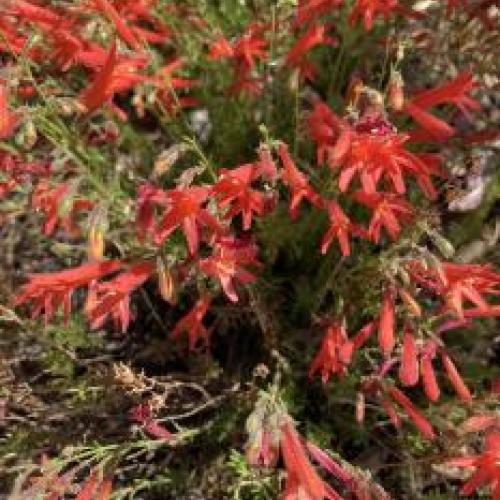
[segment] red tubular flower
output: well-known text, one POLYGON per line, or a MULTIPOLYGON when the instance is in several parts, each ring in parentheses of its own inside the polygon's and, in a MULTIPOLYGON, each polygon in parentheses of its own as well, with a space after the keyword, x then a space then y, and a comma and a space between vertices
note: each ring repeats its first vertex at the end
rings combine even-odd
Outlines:
POLYGON ((432 361, 435 358, 437 346, 434 341, 430 341, 423 347, 420 363, 420 371, 425 394, 431 402, 436 402, 440 396, 440 389, 436 377, 432 361))
POLYGON ((312 64, 307 61, 306 56, 308 52, 318 45, 335 45, 336 41, 334 38, 327 36, 326 31, 328 27, 327 25, 319 24, 315 24, 310 26, 306 33, 303 34, 295 43, 287 53, 284 63, 289 66, 299 68, 299 70, 307 70, 301 72, 304 76, 310 80, 313 80, 316 73, 316 69, 312 64))
POLYGON ((210 306, 211 300, 210 296, 207 295, 198 300, 198 301, 188 313, 178 321, 171 333, 172 337, 177 340, 186 331, 188 335, 188 341, 189 351, 195 351, 198 345, 203 344, 208 344, 209 340, 209 333, 203 324, 203 320, 210 306))
POLYGON ((123 265, 121 261, 107 261, 99 263, 98 262, 85 264, 78 267, 53 273, 44 273, 31 275, 28 283, 24 285, 14 299, 14 305, 17 306, 27 302, 34 302, 32 317, 37 318, 43 310, 46 324, 53 317, 58 307, 63 306, 65 317, 67 320, 71 311, 71 297, 74 290, 79 287, 88 285, 92 282, 116 271, 120 269, 123 265))
POLYGON ((220 282, 225 293, 229 300, 237 303, 238 297, 234 285, 235 280, 245 284, 256 282, 256 277, 242 266, 258 266, 261 264, 256 260, 257 249, 254 244, 234 238, 227 237, 221 239, 216 245, 214 254, 210 257, 200 260, 198 264, 201 271, 210 276, 217 278, 220 282))
POLYGON ((424 269, 422 265, 417 262, 411 262, 408 268, 413 279, 438 297, 444 299, 445 305, 445 311, 453 312, 461 321, 466 317, 483 316, 500 316, 500 307, 489 305, 484 298, 484 294, 495 295, 500 295, 500 274, 494 272, 491 266, 487 264, 462 264, 442 262, 439 269, 433 268, 424 269), (464 310, 465 300, 475 305, 475 309, 464 310))
MULTIPOLYGON (((99 478, 103 475, 96 470, 93 470, 85 480, 75 500, 106 500, 110 498, 112 490, 112 481, 108 478, 99 478)), ((47 498, 55 498, 49 495, 47 498)))
POLYGON ((72 199, 71 194, 71 187, 66 183, 62 183, 51 189, 44 178, 37 185, 32 197, 32 207, 45 213, 45 221, 43 227, 43 231, 45 235, 51 235, 59 224, 70 236, 77 236, 79 232, 73 221, 73 219, 77 212, 91 209, 93 204, 90 200, 84 199, 72 199))
POLYGON ((113 279, 107 282, 95 284, 90 290, 86 306, 86 312, 92 328, 95 329, 102 327, 109 315, 112 317, 115 327, 125 333, 127 330, 131 319, 130 306, 130 296, 132 292, 146 282, 155 270, 155 264, 149 261, 144 261, 132 265, 126 270, 113 279))
POLYGON ((401 360, 399 372, 399 378, 403 385, 408 386, 413 386, 418 383, 419 375, 417 354, 418 356, 418 350, 413 333, 410 328, 407 327, 404 332, 402 348, 401 360))
POLYGON ((363 25, 367 31, 372 29, 374 20, 377 16, 383 16, 386 21, 395 13, 399 6, 398 4, 398 0, 356 0, 356 1, 349 14, 349 21, 352 26, 361 18, 363 21, 363 25))
POLYGON ((328 162, 331 169, 340 169, 339 187, 342 192, 347 191, 353 180, 357 176, 365 193, 372 194, 376 192, 378 184, 383 181, 397 193, 402 194, 406 193, 405 176, 409 175, 414 177, 426 196, 433 199, 437 195, 431 180, 431 176, 443 176, 444 172, 440 167, 440 158, 434 155, 412 153, 403 148, 410 136, 397 133, 396 129, 379 112, 368 112, 352 125, 337 116, 324 103, 317 103, 309 119, 310 133, 317 146, 318 163, 328 162))
POLYGON ((90 113, 98 108, 112 97, 113 93, 112 89, 113 75, 117 63, 116 42, 113 42, 101 72, 99 73, 94 81, 89 88, 85 89, 80 95, 80 101, 83 105, 88 113, 90 113))
POLYGON ((243 220, 243 230, 249 230, 252 224, 252 219, 254 215, 263 215, 265 210, 265 199, 263 193, 257 191, 251 188, 251 184, 255 180, 256 174, 256 169, 255 164, 246 164, 231 170, 223 170, 220 178, 217 183, 213 186, 213 194, 217 197, 219 206, 223 208, 231 205, 231 207, 225 215, 225 219, 231 219, 235 216, 241 213, 243 220))
POLYGON ((327 331, 322 341, 321 347, 311 364, 309 370, 309 377, 312 378, 317 372, 321 373, 322 382, 327 383, 331 376, 337 374, 341 377, 346 373, 348 364, 350 363, 353 350, 353 344, 348 339, 345 327, 341 322, 336 322, 328 327, 327 331))
POLYGON ((297 14, 293 25, 297 27, 316 19, 321 16, 330 12, 331 10, 336 9, 343 4, 343 0, 302 0, 298 2, 297 14))
POLYGON ((19 123, 20 115, 17 113, 12 113, 8 108, 8 93, 7 89, 4 85, 0 84, 0 140, 7 139, 11 137, 19 123))
POLYGON ((477 84, 474 82, 473 77, 469 72, 465 71, 459 74, 456 78, 436 88, 423 91, 417 94, 405 103, 404 110, 432 136, 439 140, 444 140, 454 135, 455 130, 445 122, 426 111, 430 108, 442 104, 451 103, 457 106, 464 115, 469 116, 471 111, 477 111, 481 108, 479 102, 467 95, 477 84))
POLYGON ((221 34, 211 45, 209 49, 209 53, 208 57, 215 60, 225 58, 230 58, 235 56, 234 49, 226 38, 221 34))
POLYGON ((114 94, 126 91, 138 83, 146 81, 156 84, 157 80, 137 73, 136 70, 144 65, 148 61, 144 57, 130 58, 122 58, 118 60, 116 48, 116 42, 114 41, 106 58, 104 64, 89 87, 80 93, 79 100, 86 110, 87 113, 91 113, 106 103, 109 103, 121 119, 126 119, 125 113, 114 106, 112 100, 114 94))
POLYGON ((468 388, 461 377, 456 368, 450 357, 445 352, 441 352, 441 359, 445 370, 450 381, 461 400, 465 402, 469 402, 472 401, 472 396, 468 388))
POLYGON ((434 440, 436 436, 432 427, 428 420, 415 408, 409 398, 397 388, 391 387, 388 391, 390 395, 405 411, 409 417, 423 436, 430 440, 434 440))
POLYGON ((54 10, 47 7, 39 6, 24 0, 16 0, 11 2, 12 6, 10 13, 20 18, 25 22, 43 23, 55 27, 64 24, 65 18, 54 10))
MULTIPOLYGON (((187 241, 190 254, 195 255, 199 247, 200 235, 200 229, 205 226, 209 228, 212 233, 219 234, 224 232, 216 219, 203 206, 210 192, 210 187, 192 186, 162 192, 157 190, 150 196, 145 192, 144 197, 151 202, 166 203, 166 210, 157 226, 153 231, 155 244, 161 245, 178 227, 182 228, 187 241)), ((139 215, 146 221, 147 227, 151 227, 150 213, 147 205, 143 204, 139 215)))
POLYGON ((113 23, 120 38, 129 45, 132 50, 141 50, 141 45, 135 37, 134 33, 127 25, 124 19, 120 15, 112 4, 107 0, 93 0, 96 7, 101 12, 113 23))
POLYGON ((394 298, 394 291, 389 287, 385 292, 383 298, 380 315, 379 324, 379 345, 382 353, 385 358, 389 358, 395 345, 395 335, 394 331, 395 325, 394 298))
POLYGON ((350 251, 349 234, 351 233, 365 238, 368 236, 365 230, 357 225, 351 222, 338 204, 334 201, 328 201, 327 206, 330 224, 329 228, 323 237, 321 244, 321 253, 325 255, 334 238, 337 238, 339 243, 342 255, 346 257, 350 255, 350 251))
POLYGON ((265 60, 267 57, 267 43, 263 36, 265 30, 265 26, 257 23, 252 23, 248 27, 243 35, 237 39, 231 44, 222 35, 210 46, 209 58, 214 59, 228 58, 233 60, 235 75, 235 81, 232 87, 234 92, 239 92, 243 90, 249 90, 251 94, 260 92, 258 81, 252 78, 251 74, 255 67, 258 60, 265 60))
POLYGON ((408 221, 413 215, 413 211, 410 204, 402 198, 390 193, 378 193, 368 194, 362 191, 358 191, 353 194, 353 198, 357 201, 373 210, 372 216, 368 231, 368 236, 374 243, 378 243, 380 239, 380 231, 383 226, 389 235, 393 240, 397 239, 401 230, 399 218, 404 222, 408 221))
POLYGON ((298 215, 298 208, 303 199, 307 199, 313 205, 319 208, 322 202, 320 197, 310 186, 306 176, 297 168, 290 155, 287 146, 282 143, 279 148, 278 153, 284 168, 281 173, 281 180, 291 191, 291 198, 289 208, 290 215, 292 219, 296 219, 298 215))
POLYGON ((456 467, 474 468, 475 471, 467 482, 463 486, 460 492, 463 495, 470 495, 485 485, 491 486, 492 499, 497 500, 500 496, 500 430, 494 428, 486 436, 483 454, 458 457, 446 461, 446 465, 456 467))
POLYGON ((310 500, 323 500, 327 498, 326 486, 309 461, 303 446, 297 433, 290 421, 287 421, 282 427, 281 448, 284 462, 287 472, 287 478, 285 488, 283 495, 283 500, 297 500, 304 497, 310 500))

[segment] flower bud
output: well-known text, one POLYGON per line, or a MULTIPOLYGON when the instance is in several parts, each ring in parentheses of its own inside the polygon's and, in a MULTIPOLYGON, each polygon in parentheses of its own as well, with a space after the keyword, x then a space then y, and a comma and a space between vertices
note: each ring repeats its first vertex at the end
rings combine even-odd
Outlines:
POLYGON ((158 259, 157 265, 158 281, 158 285, 160 294, 164 300, 172 305, 176 304, 176 290, 174 277, 171 269, 167 267, 164 263, 162 259, 158 259))
POLYGON ((404 82, 400 73, 394 70, 391 75, 387 91, 389 105, 393 110, 397 111, 401 111, 404 105, 404 82))
POLYGON ((87 251, 89 260, 94 261, 99 261, 103 260, 105 247, 105 242, 104 235, 107 229, 107 222, 105 213, 101 206, 90 215, 90 220, 88 238, 88 244, 87 251))
POLYGON ((410 293, 401 287, 399 290, 399 294, 407 309, 412 315, 417 317, 421 317, 422 313, 420 305, 417 303, 410 293))
POLYGON ((363 424, 364 423, 365 415, 365 397, 363 393, 364 392, 359 391, 357 394, 356 399, 356 407, 355 405, 356 413, 356 420, 359 424, 363 424))
POLYGON ((103 260, 104 250, 104 234, 102 230, 99 226, 92 226, 89 231, 88 240, 88 248, 87 248, 89 260, 98 261, 103 260))

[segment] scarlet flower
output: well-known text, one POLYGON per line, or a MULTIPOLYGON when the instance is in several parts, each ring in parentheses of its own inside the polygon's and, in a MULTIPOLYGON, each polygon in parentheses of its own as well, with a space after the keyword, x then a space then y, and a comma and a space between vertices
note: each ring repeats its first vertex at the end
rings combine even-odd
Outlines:
POLYGON ((297 67, 306 78, 313 81, 316 73, 316 69, 312 64, 307 61, 306 56, 308 52, 318 45, 335 45, 336 41, 334 38, 327 36, 326 29, 327 31, 328 26, 323 24, 315 24, 310 26, 306 33, 303 34, 295 43, 288 52, 285 58, 285 64, 293 67, 297 67))
POLYGON ((175 76, 175 73, 181 69, 184 63, 183 59, 179 58, 175 58, 162 67, 150 81, 157 86, 157 99, 165 108, 167 112, 172 113, 176 111, 180 108, 189 107, 197 104, 198 101, 194 97, 179 95, 174 95, 174 92, 189 89, 193 87, 197 84, 196 80, 175 76))
POLYGON ((198 264, 201 271, 208 275, 218 279, 228 299, 234 302, 238 302, 238 297, 234 285, 235 280, 245 284, 256 282, 256 277, 242 266, 257 266, 261 264, 256 260, 257 249, 255 245, 232 237, 221 238, 216 244, 214 254, 211 256, 200 260, 198 264))
POLYGON ((495 295, 500 295, 500 274, 494 272, 491 266, 487 264, 461 264, 446 262, 440 264, 439 269, 433 268, 425 269, 419 262, 411 262, 408 268, 412 277, 420 284, 439 298, 443 298, 445 303, 445 310, 453 313, 462 320, 468 315, 472 317, 477 316, 499 316, 500 312, 498 306, 489 305, 483 296, 484 294, 495 295), (475 305, 477 309, 464 310, 465 300, 475 305))
MULTIPOLYGON (((94 111, 107 102, 113 107, 112 99, 114 94, 126 91, 138 83, 148 80, 156 84, 156 80, 137 73, 136 70, 144 65, 146 61, 144 58, 124 58, 118 59, 115 40, 110 49, 103 66, 89 87, 80 93, 79 100, 89 114, 94 111)), ((115 107, 113 109, 118 112, 120 118, 126 119, 126 115, 115 107)))
POLYGON ((301 498, 305 498, 309 500, 323 500, 327 497, 336 500, 340 497, 328 495, 326 486, 309 461, 303 446, 297 433, 290 421, 286 421, 282 426, 281 449, 284 462, 287 472, 287 476, 285 488, 282 498, 285 500, 297 500, 301 498))
POLYGON ((24 303, 33 302, 34 306, 32 313, 33 318, 38 317, 44 311, 45 322, 48 323, 60 306, 63 306, 65 317, 68 318, 71 310, 71 297, 74 290, 79 287, 88 285, 95 280, 99 279, 120 269, 123 265, 121 261, 106 261, 104 262, 95 262, 82 265, 78 267, 53 273, 43 273, 30 275, 29 282, 21 287, 21 291, 14 297, 14 305, 18 306, 24 303))
POLYGON ((379 345, 382 353, 385 358, 389 358, 395 345, 395 322, 394 299, 394 293, 391 288, 387 288, 384 294, 381 309, 379 323, 379 345))
POLYGON ((463 495, 470 495, 485 485, 490 485, 492 496, 495 500, 500 498, 500 430, 494 428, 486 435, 483 454, 475 455, 471 455, 454 458, 446 461, 446 465, 455 467, 474 468, 475 471, 467 482, 463 486, 460 492, 463 495))
MULTIPOLYGON (((75 500, 106 500, 111 497, 112 483, 109 478, 100 478, 99 470, 93 470, 85 480, 75 500)), ((48 498, 53 498, 49 496, 48 498)))
POLYGON ((377 16, 383 16, 386 21, 398 10, 399 5, 397 0, 356 0, 356 1, 349 14, 349 22, 353 25, 360 19, 362 19, 366 30, 371 30, 373 26, 374 20, 377 16))
POLYGON ((299 26, 309 22, 323 15, 328 13, 332 10, 339 7, 343 4, 343 0, 301 0, 298 4, 297 13, 294 22, 294 26, 299 26))
POLYGON ((113 81, 113 73, 117 64, 116 43, 113 42, 101 72, 99 73, 94 81, 89 88, 85 89, 80 95, 80 101, 84 106, 87 112, 89 113, 99 108, 102 104, 110 99, 113 95, 112 85, 113 81))
POLYGON ((436 355, 437 346, 435 341, 429 341, 423 348, 420 360, 420 370, 424 391, 429 400, 433 402, 437 401, 440 396, 440 390, 432 362, 436 355))
POLYGON ((309 370, 309 377, 313 377, 317 372, 321 372, 322 383, 327 383, 331 376, 337 374, 341 377, 346 373, 347 367, 350 363, 354 347, 352 342, 348 340, 346 329, 342 322, 336 322, 328 327, 327 331, 322 341, 321 347, 311 364, 309 370))
POLYGON ((408 221, 413 215, 413 211, 410 204, 402 198, 392 193, 378 193, 368 194, 362 191, 358 191, 353 194, 353 198, 373 211, 372 216, 368 230, 368 236, 374 243, 378 243, 380 239, 380 231, 383 226, 389 235, 394 240, 398 239, 401 229, 399 219, 404 222, 408 221))
POLYGON ((203 324, 203 319, 207 312, 211 302, 211 297, 207 295, 198 300, 198 301, 188 313, 178 321, 171 333, 173 338, 177 340, 181 335, 182 333, 187 332, 188 336, 188 345, 190 351, 194 351, 199 344, 208 344, 209 340, 209 333, 203 324))
POLYGON ((55 27, 64 24, 65 18, 54 10, 48 7, 43 7, 24 0, 16 0, 11 2, 12 6, 10 13, 21 18, 24 22, 31 21, 29 22, 43 23, 55 27))
POLYGON ((392 187, 397 194, 406 193, 405 174, 415 177, 424 194, 433 199, 436 195, 430 176, 443 176, 439 159, 436 155, 410 153, 403 147, 410 137, 397 133, 395 128, 379 112, 367 112, 352 125, 336 115, 325 104, 317 104, 309 119, 311 135, 317 144, 318 163, 326 161, 332 169, 340 168, 339 187, 342 192, 347 191, 354 177, 359 177, 363 191, 369 194, 375 193, 379 182, 383 180, 392 187))
POLYGON ((141 234, 152 233, 156 244, 160 245, 174 232, 176 228, 181 227, 186 238, 190 255, 196 255, 199 245, 201 227, 206 226, 215 234, 222 233, 222 229, 216 219, 203 206, 210 192, 209 187, 194 186, 163 191, 146 184, 140 191, 138 213, 138 218, 141 234), (155 203, 165 207, 165 211, 158 225, 154 227, 153 207, 155 203))
POLYGON ((0 83, 0 139, 6 139, 10 138, 13 134, 19 123, 20 114, 11 112, 8 108, 8 92, 6 86, 0 83))
POLYGON ((61 29, 47 31, 47 34, 50 38, 52 42, 53 48, 52 56, 56 62, 60 65, 62 71, 66 71, 77 62, 78 56, 84 49, 85 43, 68 29, 61 29))
POLYGON ((291 198, 289 208, 290 215, 292 219, 296 219, 298 215, 298 208, 303 199, 307 199, 313 205, 319 208, 322 202, 320 196, 311 188, 305 175, 297 168, 290 155, 287 146, 281 142, 278 152, 284 168, 281 173, 281 180, 291 191, 291 198))
POLYGON ((389 394, 393 399, 396 402, 401 406, 423 436, 430 440, 434 440, 436 436, 432 427, 428 420, 416 409, 410 400, 405 394, 395 387, 390 387, 388 390, 389 394))
POLYGON ((410 328, 407 327, 404 332, 401 357, 401 360, 399 372, 399 378, 404 386, 413 386, 417 384, 419 379, 418 358, 417 360, 418 350, 413 333, 410 328))
POLYGON ((109 315, 112 317, 115 327, 125 333, 127 330, 131 319, 130 306, 130 296, 132 292, 146 282, 155 269, 155 265, 151 261, 137 262, 108 282, 98 283, 91 287, 87 301, 86 308, 86 312, 92 328, 95 329, 102 327, 109 315))
POLYGON ((120 15, 111 2, 107 0, 93 0, 94 3, 97 9, 102 13, 113 23, 120 38, 128 44, 132 50, 140 50, 141 46, 131 29, 127 25, 124 19, 120 15))
POLYGON ((349 234, 351 233, 363 237, 367 237, 367 233, 364 229, 353 223, 349 219, 338 204, 334 201, 328 201, 326 205, 328 211, 330 226, 329 228, 323 237, 321 244, 321 253, 325 255, 334 238, 337 238, 339 243, 342 255, 346 257, 350 255, 350 251, 349 234))
POLYGON ((334 149, 339 139, 341 131, 349 129, 349 124, 339 117, 322 101, 316 99, 313 109, 308 118, 309 132, 313 140, 317 146, 317 162, 319 165, 328 161, 333 154, 334 149))
POLYGON ((235 81, 232 87, 234 92, 239 92, 243 90, 248 90, 252 93, 256 93, 260 90, 258 86, 259 80, 252 79, 251 74, 255 67, 258 60, 265 60, 267 57, 267 41, 262 37, 266 26, 255 23, 248 26, 244 34, 233 42, 229 43, 225 37, 221 36, 210 46, 208 58, 213 59, 220 59, 227 58, 232 59, 234 65, 235 77, 235 81))
POLYGON ((468 95, 471 90, 477 86, 469 72, 465 71, 458 74, 456 78, 435 88, 423 91, 418 93, 405 103, 404 110, 407 113, 428 132, 439 140, 444 140, 454 135, 455 130, 445 122, 431 114, 427 110, 432 107, 443 104, 451 103, 458 107, 464 115, 469 116, 471 111, 476 111, 480 109, 480 104, 468 95))
POLYGON ((422 381, 424 391, 429 400, 433 402, 437 401, 440 396, 440 391, 433 365, 433 361, 436 357, 439 350, 442 363, 448 378, 461 400, 465 402, 470 402, 472 398, 470 391, 465 384, 448 354, 443 350, 438 348, 436 341, 430 340, 420 349, 417 347, 411 331, 406 330, 404 338, 400 364, 399 377, 403 384, 409 386, 413 386, 417 384, 420 376, 422 381), (418 366, 418 358, 420 358, 420 362, 418 366))
POLYGON ((224 219, 231 219, 235 216, 241 213, 243 220, 243 230, 249 230, 252 224, 253 215, 263 215, 265 210, 265 199, 263 193, 254 190, 251 186, 256 176, 256 169, 255 164, 245 164, 231 170, 223 170, 221 174, 220 178, 214 186, 212 191, 218 200, 218 204, 222 208, 232 205, 228 212, 225 215, 224 219))
POLYGON ((69 184, 65 183, 58 184, 52 190, 49 186, 47 181, 43 179, 37 185, 32 197, 32 204, 35 209, 44 212, 45 216, 45 221, 43 227, 43 231, 45 235, 51 235, 59 224, 67 233, 73 236, 77 235, 79 232, 73 221, 74 216, 80 211, 89 210, 93 205, 92 201, 85 199, 73 199, 71 195, 71 188, 69 184))

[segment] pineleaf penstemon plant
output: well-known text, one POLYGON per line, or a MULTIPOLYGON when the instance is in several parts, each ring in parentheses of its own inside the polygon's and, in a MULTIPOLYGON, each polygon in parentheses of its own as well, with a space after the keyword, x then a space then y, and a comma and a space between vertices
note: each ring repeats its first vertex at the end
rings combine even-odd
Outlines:
MULTIPOLYGON (((468 494, 484 489, 500 499, 500 418, 493 406, 499 388, 483 394, 478 380, 460 375, 465 354, 452 337, 488 317, 500 317, 500 275, 491 264, 454 262, 454 248, 442 232, 442 196, 451 175, 445 156, 453 148, 463 149, 497 138, 494 130, 475 130, 474 119, 481 111, 474 68, 465 66, 431 79, 423 61, 434 36, 425 26, 435 16, 478 23, 483 31, 495 30, 496 2, 470 1, 339 0, 180 2, 161 0, 87 0, 82 2, 5 0, 0 4, 0 173, 0 206, 5 219, 36 211, 44 241, 87 242, 87 253, 74 251, 73 266, 30 274, 18 289, 12 305, 48 323, 83 311, 91 328, 127 335, 142 328, 145 313, 137 304, 146 298, 163 330, 162 337, 185 361, 231 350, 231 359, 241 357, 238 383, 245 388, 246 438, 232 443, 245 453, 250 499, 274 490, 285 500, 416 498, 424 495, 425 485, 415 486, 415 461, 425 461, 454 484, 446 488, 468 494), (398 478, 354 459, 373 438, 401 451, 390 456, 409 466, 398 478), (467 435, 485 433, 484 446, 475 451, 467 448, 467 435), (255 490, 256 471, 265 471, 277 480, 255 490), (230 340, 230 334, 251 336, 252 353, 230 340)), ((126 416, 144 436, 117 444, 75 447, 70 457, 46 457, 17 489, 22 498, 62 498, 69 493, 80 499, 134 496, 146 483, 134 490, 116 470, 139 453, 165 447, 174 453, 201 438, 208 429, 183 427, 169 413, 166 383, 116 364, 116 380, 141 399, 126 416)), ((160 498, 191 498, 164 480, 160 498)), ((207 491, 202 498, 223 498, 207 491)))

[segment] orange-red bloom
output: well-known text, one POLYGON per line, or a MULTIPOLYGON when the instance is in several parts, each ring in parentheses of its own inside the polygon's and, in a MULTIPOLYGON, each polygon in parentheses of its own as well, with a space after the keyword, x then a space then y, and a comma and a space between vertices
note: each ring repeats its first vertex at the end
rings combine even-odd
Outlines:
POLYGON ((352 194, 354 199, 372 210, 372 216, 368 230, 368 236, 374 243, 378 243, 380 239, 380 233, 383 226, 391 238, 395 241, 399 236, 401 229, 400 222, 406 222, 410 220, 413 214, 412 206, 404 199, 392 193, 376 193, 368 194, 362 191, 358 191, 352 194))
POLYGON ((210 296, 207 295, 198 300, 198 301, 188 313, 178 321, 171 333, 174 339, 179 339, 183 332, 187 332, 188 336, 188 342, 189 350, 193 351, 201 344, 208 344, 209 340, 209 332, 203 324, 203 320, 210 306, 211 300, 210 296))
POLYGON ((34 307, 32 313, 32 317, 37 318, 43 311, 46 324, 53 317, 57 309, 62 306, 64 310, 65 317, 68 318, 71 311, 71 297, 74 290, 82 286, 86 286, 94 281, 103 277, 120 269, 123 265, 121 261, 108 261, 84 264, 78 267, 57 272, 36 274, 31 275, 28 283, 24 285, 14 299, 15 306, 30 302, 34 302, 34 307))
POLYGON ((397 0, 356 0, 356 1, 349 14, 349 22, 353 25, 360 19, 362 19, 365 30, 370 30, 373 26, 374 21, 377 16, 383 16, 386 21, 398 10, 399 5, 397 0))
POLYGON ((388 358, 392 353, 395 343, 395 322, 394 299, 394 292, 391 288, 387 288, 384 294, 380 314, 378 335, 379 345, 382 353, 385 358, 388 358))
POLYGON ((350 250, 349 235, 354 234, 365 238, 368 236, 365 230, 357 225, 351 222, 338 204, 334 201, 327 201, 326 206, 328 211, 330 227, 329 228, 323 237, 321 244, 321 253, 325 255, 334 238, 338 240, 342 254, 345 258, 350 255, 350 250))
POLYGON ((8 92, 6 86, 0 83, 0 139, 7 139, 11 137, 19 123, 20 116, 19 113, 11 112, 8 108, 8 92))
POLYGON ((111 316, 116 329, 125 333, 128 328, 131 319, 130 304, 130 296, 132 292, 146 282, 155 270, 155 265, 150 261, 145 261, 134 264, 110 281, 95 284, 90 287, 86 305, 86 312, 92 328, 96 329, 102 327, 108 317, 111 316))
POLYGON ((463 495, 471 495, 480 488, 486 485, 490 486, 493 500, 500 499, 500 430, 494 428, 486 436, 483 454, 458 457, 446 461, 446 465, 456 467, 474 468, 475 471, 467 482, 463 486, 460 493, 463 495))
POLYGON ((462 320, 467 316, 500 316, 500 310, 497 306, 488 304, 483 295, 500 295, 500 274, 496 273, 489 264, 461 264, 446 262, 442 262, 438 268, 425 269, 419 262, 411 262, 409 268, 411 275, 418 283, 444 301, 444 309, 451 312, 462 320), (464 302, 472 303, 477 308, 464 310, 464 302))
POLYGON ((431 114, 427 109, 443 104, 451 103, 458 107, 461 112, 469 117, 471 111, 476 111, 480 109, 480 104, 468 95, 471 90, 477 86, 472 76, 469 72, 465 71, 458 74, 456 78, 437 87, 418 93, 405 103, 404 110, 427 132, 438 140, 444 140, 454 135, 455 131, 452 127, 442 120, 431 114))
POLYGON ((284 168, 281 173, 281 181, 291 190, 291 196, 289 208, 290 215, 292 219, 296 219, 298 215, 299 204, 305 199, 318 208, 322 205, 322 201, 320 197, 310 186, 306 176, 297 168, 290 155, 287 146, 282 143, 279 148, 278 153, 284 168))
POLYGON ((256 277, 242 266, 259 266, 260 264, 256 259, 257 249, 256 245, 252 243, 231 237, 220 238, 215 247, 214 255, 200 260, 198 264, 201 271, 210 276, 217 278, 220 282, 226 296, 233 302, 238 302, 238 297, 234 285, 235 280, 245 284, 256 282, 256 277))
POLYGON ((337 374, 342 377, 347 371, 347 367, 350 363, 354 347, 352 342, 348 339, 345 325, 341 322, 336 322, 329 326, 325 335, 322 341, 321 347, 311 364, 309 370, 309 377, 313 377, 315 373, 320 372, 323 383, 327 383, 331 376, 337 374))
POLYGON ((246 164, 230 170, 223 170, 218 181, 213 187, 212 191, 218 200, 218 204, 222 209, 230 206, 230 208, 223 218, 227 219, 231 219, 240 213, 242 215, 243 229, 248 231, 252 224, 252 219, 254 215, 263 215, 266 207, 264 194, 258 191, 254 190, 251 186, 256 178, 257 170, 255 164, 246 164))
POLYGON ((161 245, 178 227, 182 228, 187 241, 190 254, 194 255, 197 253, 201 236, 201 227, 208 227, 212 234, 221 234, 223 230, 214 216, 203 207, 210 193, 210 188, 201 186, 182 187, 165 191, 150 184, 146 184, 140 187, 138 198, 137 223, 140 239, 144 238, 147 234, 151 234, 156 244, 161 245), (165 207, 164 214, 156 225, 154 214, 155 206, 165 207))

